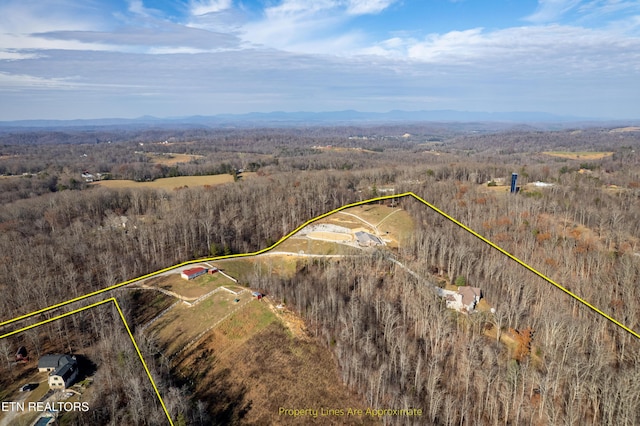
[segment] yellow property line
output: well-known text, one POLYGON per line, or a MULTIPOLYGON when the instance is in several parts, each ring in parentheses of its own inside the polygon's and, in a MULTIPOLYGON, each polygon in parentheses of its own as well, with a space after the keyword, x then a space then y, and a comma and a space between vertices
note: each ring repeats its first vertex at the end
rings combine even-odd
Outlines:
POLYGON ((140 360, 157 396, 160 403, 171 426, 175 426, 173 422, 147 365, 142 355, 120 307, 115 297, 111 297, 111 298, 100 301, 74 310, 46 320, 22 328, 0 336, 0 339, 14 335, 22 332, 63 318, 113 301, 114 304, 130 338, 135 348, 140 360))
POLYGON ((285 241, 304 227, 318 220, 345 209, 377 201, 411 196, 434 211, 500 252, 584 305, 619 327, 640 339, 640 334, 631 329, 567 289, 492 242, 415 194, 411 191, 400 194, 383 196, 348 204, 318 216, 307 221, 290 232, 269 247, 253 252, 205 258, 188 261, 166 268, 99 290, 11 319, 0 323, 0 327, 47 311, 109 291, 140 280, 152 277, 179 267, 200 262, 252 256, 258 255, 273 249, 285 241))

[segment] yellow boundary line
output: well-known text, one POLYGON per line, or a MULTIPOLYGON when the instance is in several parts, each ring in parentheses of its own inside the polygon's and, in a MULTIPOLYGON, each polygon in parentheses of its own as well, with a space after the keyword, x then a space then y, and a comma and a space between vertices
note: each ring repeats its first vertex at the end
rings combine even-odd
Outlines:
POLYGON ((115 296, 74 310, 46 320, 13 331, 0 336, 0 339, 14 335, 28 330, 69 316, 110 302, 113 302, 116 308, 136 351, 155 392, 167 418, 171 426, 174 426, 174 424, 152 376, 138 346, 115 296))
POLYGON ((411 196, 434 211, 500 252, 573 298, 595 312, 634 336, 640 339, 640 334, 634 331, 588 302, 554 281, 481 235, 418 196, 412 192, 407 192, 400 194, 383 196, 348 204, 318 216, 307 221, 290 232, 269 247, 254 252, 205 258, 188 261, 169 267, 99 290, 26 314, 1 322, 0 327, 4 326, 23 319, 110 291, 135 282, 155 276, 182 266, 201 262, 243 257, 255 256, 271 250, 279 245, 304 227, 318 220, 345 209, 382 200, 411 196))

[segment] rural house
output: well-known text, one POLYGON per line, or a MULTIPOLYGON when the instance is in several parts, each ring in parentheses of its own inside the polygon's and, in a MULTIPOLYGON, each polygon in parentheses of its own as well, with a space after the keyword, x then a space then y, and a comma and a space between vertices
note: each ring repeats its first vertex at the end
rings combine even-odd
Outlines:
POLYGON ((77 359, 69 355, 57 354, 49 354, 40 358, 38 362, 38 370, 41 372, 49 372, 49 377, 48 381, 50 389, 58 389, 63 390, 70 386, 77 377, 78 373, 77 359))
POLYGON ((460 312, 465 312, 470 313, 474 311, 477 304, 482 297, 482 292, 480 288, 466 286, 462 286, 456 291, 448 290, 436 287, 435 290, 438 295, 446 300, 446 307, 450 309, 454 309, 460 312))
POLYGON ((181 274, 181 277, 186 280, 190 280, 207 273, 207 269, 202 267, 195 267, 197 268, 188 269, 184 270, 181 274))

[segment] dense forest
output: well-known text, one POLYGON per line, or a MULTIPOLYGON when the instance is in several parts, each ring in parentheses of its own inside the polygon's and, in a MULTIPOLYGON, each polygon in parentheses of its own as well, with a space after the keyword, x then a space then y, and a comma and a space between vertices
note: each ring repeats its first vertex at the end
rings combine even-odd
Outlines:
MULTIPOLYGON (((346 204, 375 197, 383 186, 399 193, 412 191, 635 330, 640 330, 640 313, 634 303, 640 299, 640 132, 618 132, 597 128, 566 131, 510 130, 474 132, 445 126, 416 125, 360 128, 346 127, 297 129, 84 131, 10 133, 0 137, 0 257, 0 319, 8 319, 181 262, 201 257, 254 251, 268 246, 309 219, 346 204), (256 177, 218 186, 166 190, 102 188, 82 180, 81 172, 108 173, 110 178, 144 181, 172 176, 235 173, 240 169, 258 172, 256 177), (517 195, 494 191, 486 183, 508 178, 517 171, 523 189, 517 195), (157 153, 198 155, 197 159, 169 166, 152 161, 157 153), (575 151, 575 157, 549 156, 546 151, 575 151), (612 153, 596 158, 584 154, 591 150, 612 153), (553 186, 524 187, 539 180, 553 186)), ((294 278, 266 274, 255 279, 272 297, 283 300, 305 319, 312 337, 334 353, 345 385, 359 392, 371 407, 423 407, 425 424, 640 424, 638 340, 417 201, 405 197, 397 202, 416 220, 412 237, 396 251, 378 250, 353 258, 299 260, 294 278), (482 290, 495 314, 459 315, 449 311, 429 288, 439 282, 454 283, 458 277, 482 290), (514 330, 534 330, 531 351, 517 354, 499 342, 499 335, 514 330), (421 279, 392 263, 397 258, 421 279), (498 340, 486 331, 497 329, 498 340)), ((139 377, 139 399, 152 401, 153 393, 132 364, 112 365, 114 347, 128 347, 123 329, 104 330, 94 324, 117 324, 119 317, 103 306, 80 335, 98 342, 99 353, 86 352, 103 371, 123 380, 97 392, 95 398, 116 402, 128 377, 139 377)), ((171 367, 150 355, 149 361, 171 402, 172 412, 191 424, 208 424, 217 413, 207 412, 207 402, 192 399, 187 388, 172 382, 171 367)), ((157 402, 142 403, 150 412, 119 411, 114 402, 109 409, 75 419, 73 424, 116 424, 122 418, 129 424, 163 424, 157 402)), ((43 347, 53 341, 47 334, 63 333, 52 326, 31 338, 43 347)), ((133 325, 136 301, 130 293, 119 294, 133 325)), ((7 377, 8 363, 0 362, 0 376, 7 377)), ((150 354, 154 343, 140 336, 150 354)), ((82 349, 80 340, 67 345, 82 349)), ((133 348, 119 358, 133 357, 133 348)))

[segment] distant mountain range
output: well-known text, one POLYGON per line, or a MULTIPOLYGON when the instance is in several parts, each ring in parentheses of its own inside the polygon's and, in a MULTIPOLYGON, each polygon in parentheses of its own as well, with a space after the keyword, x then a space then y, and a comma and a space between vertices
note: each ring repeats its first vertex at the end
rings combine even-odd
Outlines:
POLYGON ((484 122, 521 123, 553 123, 602 122, 603 120, 583 117, 563 116, 540 112, 481 112, 446 110, 410 111, 394 110, 382 113, 374 112, 363 112, 352 110, 326 112, 277 112, 261 113, 257 112, 242 114, 221 114, 210 116, 198 116, 163 118, 147 116, 132 119, 116 118, 60 120, 34 120, 0 121, 0 128, 55 128, 70 127, 91 128, 100 126, 111 127, 117 126, 138 127, 222 127, 236 126, 241 127, 266 126, 328 125, 333 124, 377 124, 409 122, 484 122))

